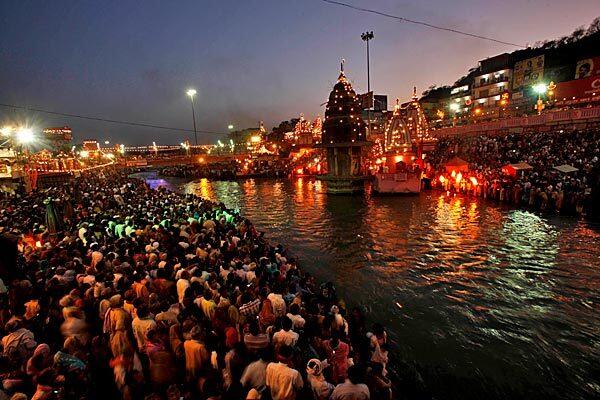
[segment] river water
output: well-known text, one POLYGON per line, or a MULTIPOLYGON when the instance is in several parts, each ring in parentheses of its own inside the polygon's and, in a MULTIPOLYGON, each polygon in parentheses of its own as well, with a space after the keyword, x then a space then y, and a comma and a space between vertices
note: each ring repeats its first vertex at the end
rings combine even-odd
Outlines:
POLYGON ((481 200, 430 192, 411 197, 335 196, 325 194, 325 183, 301 178, 295 180, 187 181, 175 179, 163 180, 150 173, 144 176, 152 186, 160 185, 225 203, 230 208, 238 209, 273 241, 283 243, 300 261, 300 265, 320 279, 333 281, 347 304, 364 306, 371 320, 384 323, 394 343, 394 376, 404 396, 411 398, 462 399, 587 399, 600 398, 600 225, 572 217, 546 216, 505 207, 481 200))

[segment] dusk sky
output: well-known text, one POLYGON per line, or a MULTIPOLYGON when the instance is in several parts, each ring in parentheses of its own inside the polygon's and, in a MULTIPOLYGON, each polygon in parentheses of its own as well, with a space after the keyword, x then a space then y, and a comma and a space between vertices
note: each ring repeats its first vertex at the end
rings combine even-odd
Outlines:
MULTIPOLYGON (((225 132, 229 123, 238 128, 257 126, 259 120, 264 120, 267 128, 303 113, 312 118, 319 113, 338 74, 340 58, 346 58, 346 71, 358 92, 366 90, 365 48, 359 34, 372 29, 375 34, 371 49, 372 86, 375 92, 388 95, 390 104, 398 97, 403 100, 409 99, 413 84, 421 91, 432 85, 451 84, 479 60, 517 48, 417 26, 325 3, 319 0, 119 1, 47 1, 3 0, 0 5, 0 103, 16 104, 62 112, 192 129, 190 102, 184 91, 191 86, 197 89, 196 112, 198 129, 225 132)), ((351 4, 522 44, 560 37, 600 16, 600 0, 511 0, 497 1, 461 0, 402 1, 386 0, 346 0, 351 4)), ((25 117, 40 127, 70 124, 77 140, 92 138, 130 144, 177 143, 189 136, 181 132, 132 127, 36 113, 23 113, 0 107, 0 124, 17 121, 25 117)), ((211 143, 221 136, 201 133, 200 142, 211 143)))

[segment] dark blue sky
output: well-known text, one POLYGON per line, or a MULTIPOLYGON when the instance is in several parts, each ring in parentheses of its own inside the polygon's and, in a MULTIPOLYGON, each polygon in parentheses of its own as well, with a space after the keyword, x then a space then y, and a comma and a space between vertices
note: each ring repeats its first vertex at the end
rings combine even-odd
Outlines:
MULTIPOLYGON (((367 29, 376 32, 372 45, 372 85, 376 92, 407 100, 414 84, 421 91, 430 85, 451 83, 479 60, 515 48, 429 29, 324 3, 320 0, 110 1, 48 1, 2 0, 0 6, 0 102, 74 113, 178 127, 191 128, 191 110, 184 91, 192 86, 198 90, 197 105, 198 129, 224 132, 229 122, 240 128, 257 125, 262 118, 268 128, 301 112, 313 118, 319 112, 338 73, 340 57, 346 58, 346 70, 358 92, 366 89, 364 44, 359 34, 367 29)), ((600 1, 524 0, 485 1, 465 0, 397 1, 393 0, 346 0, 353 4, 524 44, 565 35, 578 26, 589 24, 600 12, 600 1)), ((93 138, 130 143, 178 143, 186 136, 182 133, 124 126, 30 113, 25 114, 0 108, 0 124, 25 118, 41 127, 68 124, 73 127, 76 139, 93 138)), ((217 135, 200 135, 202 142, 215 142, 217 135)))

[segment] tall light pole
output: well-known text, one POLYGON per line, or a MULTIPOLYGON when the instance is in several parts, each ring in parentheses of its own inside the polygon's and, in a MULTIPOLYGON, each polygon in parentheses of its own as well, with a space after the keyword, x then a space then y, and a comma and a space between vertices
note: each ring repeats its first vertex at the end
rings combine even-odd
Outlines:
MULTIPOLYGON (((361 34, 361 39, 366 42, 367 66, 367 72, 368 96, 370 96, 370 54, 369 41, 373 39, 374 37, 373 31, 368 31, 361 34)), ((368 129, 369 137, 371 134, 371 111, 372 103, 374 103, 374 97, 371 97, 370 99, 368 111, 368 129)))
POLYGON ((189 96, 191 100, 192 111, 193 121, 194 133, 195 143, 196 147, 198 144, 197 137, 197 133, 195 117, 194 102, 194 98, 197 93, 198 92, 194 89, 190 89, 185 93, 189 96))

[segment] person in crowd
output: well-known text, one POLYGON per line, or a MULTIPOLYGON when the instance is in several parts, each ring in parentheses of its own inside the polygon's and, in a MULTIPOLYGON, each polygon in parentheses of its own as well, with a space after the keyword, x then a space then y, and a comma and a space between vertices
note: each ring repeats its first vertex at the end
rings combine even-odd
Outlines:
POLYGON ((279 349, 279 356, 281 361, 269 363, 266 369, 266 385, 269 389, 273 400, 295 400, 303 386, 303 380, 298 370, 288 366, 293 355, 293 350, 290 346, 284 345, 279 349))
POLYGON ((307 380, 310 385, 314 400, 328 400, 330 397, 334 389, 334 385, 326 381, 322 370, 327 367, 327 362, 323 363, 317 359, 310 359, 306 367, 307 375, 307 380))
POLYGON ((260 329, 257 320, 251 320, 248 325, 248 332, 244 336, 243 340, 246 347, 248 351, 255 353, 268 348, 270 344, 270 340, 268 335, 260 332, 260 329))
POLYGON ((373 399, 390 400, 392 399, 392 389, 391 380, 384 375, 384 367, 381 363, 374 363, 373 362, 367 377, 367 385, 369 389, 370 394, 373 399))
POLYGON ((333 391, 330 400, 368 400, 371 398, 368 386, 364 383, 365 375, 364 368, 358 364, 351 366, 348 370, 348 376, 344 382, 337 385, 333 391))
POLYGON ((298 340, 299 334, 293 331, 292 328, 293 324, 291 319, 287 317, 281 317, 281 329, 273 334, 273 344, 276 349, 284 345, 294 347, 298 340))
POLYGON ((350 346, 346 343, 340 340, 340 335, 337 331, 333 331, 331 335, 331 339, 324 341, 323 344, 327 358, 328 363, 332 368, 331 378, 333 383, 342 383, 347 376, 347 371, 352 362, 349 360, 350 346))

